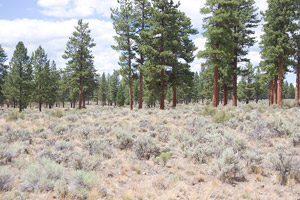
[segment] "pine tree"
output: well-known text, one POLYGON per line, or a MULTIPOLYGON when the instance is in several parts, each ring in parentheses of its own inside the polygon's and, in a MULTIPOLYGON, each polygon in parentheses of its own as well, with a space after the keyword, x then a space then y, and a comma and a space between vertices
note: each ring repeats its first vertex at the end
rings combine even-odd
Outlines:
POLYGON ((62 70, 61 69, 58 73, 59 75, 59 79, 57 85, 58 83, 58 92, 57 90, 58 94, 57 94, 58 96, 58 100, 62 102, 64 108, 65 106, 65 102, 71 99, 69 99, 70 93, 69 95, 68 81, 68 77, 66 72, 62 70))
POLYGON ((257 17, 257 8, 254 6, 256 1, 252 0, 238 0, 238 6, 235 12, 238 23, 233 27, 234 31, 234 40, 235 46, 234 50, 233 71, 233 103, 232 101, 233 106, 237 106, 237 76, 241 71, 238 67, 238 62, 244 62, 249 60, 244 57, 248 54, 248 48, 254 45, 255 41, 254 33, 253 28, 257 27, 259 21, 257 17))
POLYGON ((112 75, 110 77, 108 81, 107 94, 108 99, 116 105, 116 101, 118 89, 119 81, 119 73, 116 71, 114 71, 112 75))
POLYGON ((255 89, 254 80, 254 69, 251 63, 248 63, 246 67, 245 73, 238 85, 238 97, 240 100, 244 100, 248 105, 249 101, 254 99, 254 93, 255 89))
POLYGON ((146 57, 145 52, 142 47, 145 46, 146 42, 147 41, 143 39, 143 34, 149 27, 148 23, 147 23, 151 15, 150 14, 150 9, 151 5, 149 1, 150 0, 134 0, 136 16, 136 21, 137 35, 135 43, 136 43, 136 47, 134 48, 136 53, 136 62, 138 63, 139 75, 139 107, 137 108, 141 109, 143 104, 143 77, 144 75, 143 70, 146 57))
POLYGON ((44 50, 40 45, 37 50, 32 54, 31 59, 31 64, 33 68, 33 74, 34 78, 33 83, 34 90, 33 91, 33 100, 39 104, 39 110, 40 112, 42 108, 42 104, 46 102, 51 91, 50 92, 49 84, 51 83, 50 78, 50 66, 49 61, 46 54, 44 50))
POLYGON ((281 104, 282 97, 283 81, 283 76, 290 62, 288 57, 291 55, 291 51, 292 41, 290 37, 290 31, 292 23, 292 18, 294 14, 293 7, 295 1, 291 0, 268 0, 268 8, 264 14, 264 21, 266 22, 264 25, 264 34, 261 42, 262 46, 262 58, 268 63, 268 67, 269 73, 276 74, 273 78, 274 79, 273 88, 274 103, 281 104))
POLYGON ((107 91, 108 93, 107 85, 107 81, 105 75, 104 71, 100 79, 99 84, 98 97, 101 102, 102 102, 102 106, 105 106, 106 105, 107 97, 107 91))
POLYGON ((134 43, 136 36, 136 29, 135 25, 136 17, 133 7, 133 0, 119 0, 120 8, 112 9, 111 19, 113 20, 113 25, 116 32, 117 36, 113 36, 117 44, 112 46, 113 49, 121 52, 121 55, 119 59, 119 64, 122 68, 121 70, 124 80, 128 81, 129 89, 129 96, 130 110, 133 110, 133 101, 132 86, 133 64, 133 60, 135 56, 133 49, 134 43))
POLYGON ((22 111, 27 105, 30 99, 30 95, 32 91, 32 81, 31 83, 32 77, 32 68, 30 64, 29 56, 27 54, 27 50, 24 45, 23 42, 18 42, 18 43, 9 64, 9 70, 8 74, 5 79, 5 82, 3 90, 4 96, 8 99, 15 102, 18 102, 19 108, 19 112, 23 112, 22 111))
POLYGON ((170 23, 172 24, 171 29, 173 30, 173 34, 168 37, 169 42, 170 50, 172 54, 177 56, 173 56, 167 59, 170 64, 171 68, 170 72, 167 71, 166 73, 169 74, 169 81, 171 85, 173 93, 173 102, 172 106, 176 108, 176 88, 188 82, 190 83, 187 85, 191 85, 191 81, 193 77, 193 73, 191 73, 189 64, 195 59, 194 52, 197 49, 194 43, 189 37, 198 33, 198 31, 192 28, 191 20, 182 12, 174 8, 174 17, 170 18, 173 22, 170 23))
POLYGON ((1 105, 3 103, 5 99, 3 93, 3 87, 6 75, 7 75, 7 70, 8 66, 4 63, 7 61, 7 56, 3 48, 2 47, 0 43, 0 101, 1 105))
MULTIPOLYGON (((83 23, 83 19, 80 19, 77 26, 75 27, 76 31, 72 35, 67 43, 66 49, 63 58, 67 60, 67 66, 66 70, 68 71, 70 78, 70 85, 75 88, 73 91, 78 93, 79 99, 79 108, 81 110, 85 91, 86 92, 90 85, 89 85, 92 78, 94 81, 95 73, 95 69, 93 65, 93 58, 94 58, 90 49, 95 46, 94 40, 91 38, 90 34, 91 30, 89 28, 88 23, 83 23)), ((74 95, 71 96, 75 97, 74 95)))
POLYGON ((202 14, 208 15, 208 17, 204 18, 204 23, 203 28, 206 30, 203 35, 207 38, 206 47, 204 51, 199 51, 198 57, 200 57, 208 59, 208 62, 212 67, 214 71, 213 94, 213 106, 217 107, 219 103, 219 80, 220 72, 225 71, 228 66, 228 64, 233 58, 233 52, 235 45, 233 40, 234 34, 233 28, 238 22, 235 12, 238 7, 238 2, 231 0, 207 0, 204 8, 200 9, 202 14))
POLYGON ((50 67, 49 76, 48 80, 49 80, 48 88, 49 92, 47 96, 47 101, 45 102, 49 104, 49 108, 57 102, 59 94, 59 86, 60 76, 58 71, 57 70, 55 61, 52 61, 50 67))
POLYGON ((120 106, 124 106, 125 102, 124 90, 125 88, 123 83, 122 82, 118 88, 116 100, 117 105, 120 106))

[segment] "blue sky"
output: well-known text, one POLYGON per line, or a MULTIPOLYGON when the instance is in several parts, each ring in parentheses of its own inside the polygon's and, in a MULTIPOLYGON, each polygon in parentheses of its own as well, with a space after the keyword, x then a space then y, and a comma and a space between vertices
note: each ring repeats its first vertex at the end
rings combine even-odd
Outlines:
MULTIPOLYGON (((0 0, 0 27, 2 27, 0 31, 0 41, 10 60, 18 41, 23 41, 28 50, 29 56, 40 44, 48 54, 48 58, 55 61, 60 68, 65 68, 65 61, 61 57, 65 49, 67 40, 71 36, 78 19, 83 18, 85 22, 89 22, 90 29, 92 30, 92 36, 95 40, 96 45, 93 49, 95 60, 95 66, 99 73, 105 72, 112 73, 114 69, 118 69, 118 53, 112 50, 110 46, 114 43, 113 36, 115 34, 110 18, 110 7, 117 7, 117 0, 0 0)), ((204 5, 205 0, 181 0, 181 4, 180 9, 186 13, 192 20, 194 27, 198 29, 201 34, 202 31, 202 17, 199 12, 200 8, 204 5)), ((257 43, 255 46, 251 48, 248 57, 255 66, 260 62, 259 47, 257 43)), ((200 33, 193 37, 195 43, 199 50, 204 49, 205 40, 200 33)), ((202 60, 195 59, 192 65, 192 71, 199 71, 202 60)), ((267 8, 266 0, 256 0, 258 8, 263 11, 267 8)), ((260 35, 262 34, 261 25, 255 30, 257 41, 260 41, 260 35)), ((290 73, 287 77, 289 82, 295 82, 295 76, 290 73)))

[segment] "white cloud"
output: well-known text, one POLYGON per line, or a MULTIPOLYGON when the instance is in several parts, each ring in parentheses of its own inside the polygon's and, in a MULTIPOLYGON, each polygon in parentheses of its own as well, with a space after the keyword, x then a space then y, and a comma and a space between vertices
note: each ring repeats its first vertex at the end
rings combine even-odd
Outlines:
MULTIPOLYGON (((74 19, 65 21, 57 21, 57 22, 38 20, 23 19, 21 20, 15 20, 11 21, 7 20, 0 20, 0 26, 5 28, 0 33, 0 40, 10 59, 18 41, 23 41, 28 50, 29 56, 40 45, 45 49, 49 59, 54 60, 59 68, 65 68, 65 61, 62 57, 69 37, 71 36, 75 26, 77 25, 77 20, 74 19)), ((100 72, 112 72, 113 70, 118 68, 118 54, 110 48, 113 41, 112 35, 114 35, 113 25, 110 22, 93 19, 88 20, 84 20, 84 22, 89 22, 89 26, 92 31, 91 34, 95 41, 96 45, 92 50, 95 57, 95 67, 100 72)))
POLYGON ((63 1, 57 0, 51 0, 53 1, 45 0, 38 0, 38 4, 42 9, 42 13, 46 15, 51 16, 63 18, 82 17, 86 17, 91 16, 95 14, 98 14, 104 17, 110 17, 110 8, 112 7, 116 7, 117 5, 117 1, 115 0, 61 0, 63 1))
MULTIPOLYGON (((40 8, 42 13, 48 16, 63 18, 70 18, 72 19, 62 21, 60 20, 54 21, 32 20, 27 19, 9 20, 0 20, 0 26, 5 28, 0 30, 0 41, 8 54, 10 59, 18 41, 24 41, 25 44, 30 54, 40 45, 46 50, 49 58, 56 61, 59 67, 63 68, 66 62, 61 57, 65 49, 66 43, 74 30, 77 20, 71 18, 92 17, 94 18, 99 17, 104 20, 93 19, 87 20, 90 24, 90 28, 92 31, 92 37, 95 39, 96 47, 92 49, 95 57, 95 67, 101 72, 111 72, 115 69, 119 69, 118 62, 118 54, 110 48, 114 42, 113 39, 114 32, 111 21, 109 19, 111 7, 118 7, 117 0, 38 0, 37 3, 40 8)), ((201 32, 203 32, 202 25, 203 15, 200 14, 200 9, 204 6, 205 0, 181 0, 179 9, 186 13, 187 16, 191 18, 193 26, 199 30, 200 34, 193 37, 195 43, 198 48, 197 52, 204 49, 206 39, 202 37, 201 32)), ((255 66, 260 62, 259 45, 257 44, 251 48, 248 56, 255 66)), ((196 58, 192 65, 192 71, 199 71, 204 60, 196 58)), ((260 11, 267 10, 267 4, 266 0, 256 0, 256 4, 260 11)), ((255 36, 258 42, 262 33, 262 24, 255 31, 255 36)))

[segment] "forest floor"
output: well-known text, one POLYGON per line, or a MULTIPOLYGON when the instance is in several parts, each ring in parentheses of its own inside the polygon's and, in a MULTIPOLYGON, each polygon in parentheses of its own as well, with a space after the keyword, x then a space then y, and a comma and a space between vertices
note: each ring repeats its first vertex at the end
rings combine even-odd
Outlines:
POLYGON ((281 107, 274 106, 269 107, 265 101, 260 103, 241 104, 236 108, 230 106, 215 108, 202 104, 178 105, 177 109, 168 108, 163 111, 156 108, 129 111, 128 107, 106 107, 91 105, 82 110, 65 108, 45 109, 41 112, 36 109, 27 109, 21 114, 11 109, 0 110, 0 199, 10 200, 15 199, 126 199, 158 199, 162 200, 181 199, 199 200, 203 199, 271 199, 288 199, 295 200, 300 198, 300 108, 287 103, 281 107))

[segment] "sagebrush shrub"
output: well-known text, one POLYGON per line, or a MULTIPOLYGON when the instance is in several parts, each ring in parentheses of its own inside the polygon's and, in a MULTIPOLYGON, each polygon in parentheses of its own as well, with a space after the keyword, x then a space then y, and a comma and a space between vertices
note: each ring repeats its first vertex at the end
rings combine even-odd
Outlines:
POLYGON ((294 147, 295 146, 299 146, 300 144, 300 132, 294 132, 291 136, 291 138, 290 139, 294 147))
POLYGON ((69 190, 74 199, 86 199, 88 196, 90 188, 91 189, 95 182, 96 178, 94 173, 92 172, 88 172, 80 170, 73 172, 69 182, 69 190))
POLYGON ((3 191, 8 191, 12 188, 13 180, 13 173, 9 168, 5 166, 1 166, 0 169, 0 190, 3 191))
POLYGON ((295 173, 298 172, 299 164, 300 166, 300 160, 298 155, 297 157, 297 153, 292 152, 288 150, 284 147, 281 146, 276 149, 276 152, 270 155, 270 160, 275 170, 279 171, 281 185, 285 185, 288 183, 288 179, 290 175, 295 173))
POLYGON ((220 178, 222 181, 231 183, 239 178, 243 178, 242 169, 239 163, 240 157, 238 153, 235 153, 233 149, 232 148, 228 148, 226 149, 225 149, 221 156, 218 160, 217 163, 220 176, 220 178))
POLYGON ((22 184, 22 189, 25 191, 31 192, 40 191, 53 191, 56 180, 57 181, 63 178, 64 174, 64 168, 60 165, 53 161, 48 159, 41 159, 40 161, 29 165, 25 170, 21 176, 22 184))
POLYGON ((152 157, 154 156, 155 157, 159 155, 160 153, 160 149, 157 145, 153 138, 152 138, 148 136, 141 136, 137 138, 137 139, 134 143, 133 147, 133 151, 137 157, 137 158, 141 160, 144 159, 148 160, 152 157))
POLYGON ((24 119, 25 117, 24 118, 24 113, 20 113, 20 112, 13 110, 14 111, 9 111, 7 115, 7 121, 15 121, 19 119, 24 119))
POLYGON ((127 130, 120 130, 116 133, 116 137, 118 142, 118 147, 122 150, 126 149, 130 149, 133 145, 135 135, 130 132, 127 130))

